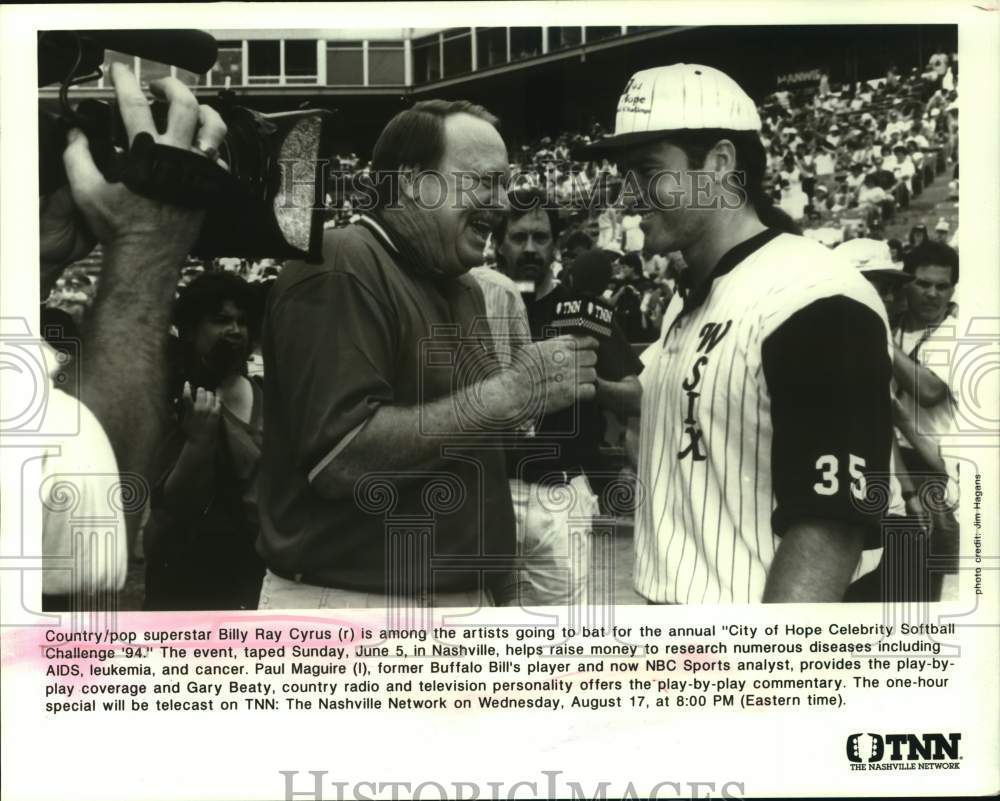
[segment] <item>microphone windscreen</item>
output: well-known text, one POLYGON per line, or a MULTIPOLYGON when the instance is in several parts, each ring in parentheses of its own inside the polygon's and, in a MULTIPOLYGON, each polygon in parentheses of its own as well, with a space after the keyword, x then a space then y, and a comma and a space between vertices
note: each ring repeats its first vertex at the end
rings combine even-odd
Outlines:
POLYGON ((567 333, 596 336, 600 338, 610 337, 612 333, 613 307, 601 299, 585 295, 576 295, 557 301, 555 308, 555 315, 549 326, 561 334, 567 333))

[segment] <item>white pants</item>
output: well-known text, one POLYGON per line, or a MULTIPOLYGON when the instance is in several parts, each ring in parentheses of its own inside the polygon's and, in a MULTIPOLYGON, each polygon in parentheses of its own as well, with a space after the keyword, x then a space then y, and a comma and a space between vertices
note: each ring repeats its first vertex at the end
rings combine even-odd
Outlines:
POLYGON ((519 567, 516 573, 516 591, 505 605, 577 605, 587 603, 587 588, 591 559, 592 518, 599 514, 599 505, 585 475, 579 475, 566 484, 554 485, 532 484, 511 478, 510 486, 517 527, 519 567))

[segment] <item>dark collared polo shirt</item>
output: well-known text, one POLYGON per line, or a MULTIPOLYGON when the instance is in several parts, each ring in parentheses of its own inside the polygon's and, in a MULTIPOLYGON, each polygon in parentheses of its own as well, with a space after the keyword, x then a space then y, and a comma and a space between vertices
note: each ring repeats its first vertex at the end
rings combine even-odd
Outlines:
POLYGON ((474 445, 470 436, 441 439, 441 458, 406 471, 376 471, 357 483, 353 498, 332 501, 319 496, 310 482, 341 453, 381 405, 413 407, 434 401, 488 375, 493 358, 481 290, 471 277, 442 278, 431 275, 417 260, 409 245, 380 221, 364 217, 359 223, 325 232, 322 264, 289 263, 269 295, 264 331, 265 415, 258 551, 273 572, 309 583, 380 593, 413 593, 433 587, 439 591, 477 589, 484 556, 508 558, 515 553, 513 513, 501 449, 474 445))

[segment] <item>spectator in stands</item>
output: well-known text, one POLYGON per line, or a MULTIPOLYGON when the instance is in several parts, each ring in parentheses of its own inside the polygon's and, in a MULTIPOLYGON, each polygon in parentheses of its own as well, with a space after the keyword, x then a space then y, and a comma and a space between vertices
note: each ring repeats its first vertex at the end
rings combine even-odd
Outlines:
POLYGON ((935 227, 935 241, 946 244, 948 243, 950 236, 950 225, 946 218, 942 217, 938 221, 935 227))
POLYGON ((852 162, 849 167, 849 174, 846 178, 846 186, 849 198, 856 203, 858 195, 861 190, 865 180, 864 165, 859 162, 852 162))
POLYGON ((251 351, 250 320, 255 304, 254 290, 247 282, 233 273, 208 272, 189 284, 176 303, 175 318, 181 348, 183 388, 175 394, 176 417, 160 450, 160 459, 151 502, 152 514, 145 531, 146 575, 146 610, 256 609, 264 567, 254 548, 258 527, 256 482, 262 442, 263 400, 262 379, 246 377, 246 364, 251 351))
POLYGON ((913 189, 912 180, 916 170, 905 145, 900 142, 894 145, 892 149, 892 157, 884 164, 885 168, 891 171, 900 186, 897 191, 896 198, 900 208, 907 208, 913 189))
MULTIPOLYGON (((895 380, 899 388, 898 399, 906 413, 914 422, 917 429, 938 440, 952 432, 955 418, 955 401, 949 382, 950 363, 940 365, 927 357, 926 343, 956 312, 952 299, 959 279, 959 261, 957 252, 941 242, 925 242, 912 250, 905 256, 904 269, 914 279, 907 287, 907 310, 895 323, 893 330, 894 351, 893 364, 895 380)), ((910 473, 926 474, 935 472, 932 465, 913 448, 912 444, 901 442, 902 454, 910 473)))
POLYGON ((653 251, 648 244, 644 242, 644 246, 640 253, 641 267, 641 274, 644 278, 652 280, 657 280, 663 277, 668 264, 668 260, 666 255, 657 253, 653 251))
POLYGON ((933 74, 933 82, 936 87, 940 87, 949 67, 949 59, 944 47, 939 44, 935 51, 928 60, 928 68, 933 74))
MULTIPOLYGON (((820 140, 817 144, 815 149, 814 168, 817 182, 824 182, 830 180, 835 171, 835 165, 834 148, 828 140, 820 140)), ((818 186, 823 186, 823 183, 818 183, 818 186)))
POLYGON ((612 285, 611 301, 615 308, 615 319, 622 329, 629 342, 639 342, 650 341, 641 308, 645 285, 642 274, 641 256, 636 252, 628 252, 621 258, 612 285))
POLYGON ((931 526, 935 553, 957 554, 958 524, 954 514, 954 489, 958 481, 958 463, 942 454, 941 442, 954 431, 956 403, 952 388, 949 384, 952 359, 929 358, 928 351, 939 351, 954 342, 954 335, 938 332, 957 316, 957 308, 952 301, 959 278, 959 258, 956 251, 941 242, 927 242, 907 254, 903 268, 915 278, 907 287, 907 309, 893 329, 894 354, 893 363, 897 392, 898 437, 901 459, 912 479, 914 493, 923 503, 923 510, 931 526), (942 341, 931 341, 934 336, 940 336, 942 341), (935 490, 927 492, 930 484, 935 490))
POLYGON ((779 174, 783 187, 787 184, 798 183, 800 180, 800 174, 795 155, 790 151, 785 153, 782 159, 782 166, 779 174))
POLYGON ((624 253, 638 253, 642 249, 644 241, 644 235, 640 226, 642 218, 640 214, 631 212, 624 215, 621 222, 621 226, 623 231, 623 240, 622 247, 624 253))
POLYGON ((835 123, 830 126, 826 139, 835 148, 841 144, 841 130, 838 124, 835 123))
POLYGON ((622 223, 620 213, 611 204, 603 209, 598 217, 598 223, 599 233, 596 248, 603 250, 620 250, 622 237, 622 223))
POLYGON ((781 196, 778 207, 796 221, 802 220, 805 215, 805 209, 809 202, 809 198, 802 189, 802 185, 798 182, 791 183, 782 177, 781 184, 781 196))
POLYGON ((913 250, 928 241, 927 230, 926 225, 922 224, 917 224, 912 227, 908 236, 908 246, 907 251, 913 250))
POLYGON ((858 199, 859 205, 862 209, 866 207, 875 209, 875 213, 869 218, 869 222, 876 227, 881 227, 893 220, 896 208, 896 194, 900 192, 900 187, 894 175, 890 172, 881 168, 881 159, 877 159, 875 168, 866 175, 864 184, 858 199))
POLYGON ((589 236, 581 231, 576 231, 567 238, 562 249, 562 266, 563 270, 569 269, 580 256, 594 248, 593 242, 589 236))
POLYGON ((904 287, 913 280, 911 275, 894 265, 888 243, 865 238, 857 238, 836 248, 837 252, 843 256, 858 269, 877 291, 885 307, 888 319, 895 319, 905 308, 904 287))

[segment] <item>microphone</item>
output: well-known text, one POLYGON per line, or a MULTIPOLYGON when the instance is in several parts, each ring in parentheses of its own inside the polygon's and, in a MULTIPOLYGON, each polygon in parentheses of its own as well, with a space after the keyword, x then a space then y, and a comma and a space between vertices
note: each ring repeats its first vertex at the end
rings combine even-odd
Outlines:
POLYGON ((39 32, 37 41, 38 87, 65 80, 93 74, 102 64, 107 49, 181 68, 197 74, 204 74, 211 70, 217 59, 217 45, 215 39, 204 31, 184 29, 162 30, 117 30, 49 31, 39 32))
POLYGON ((555 316, 547 327, 554 330, 556 335, 571 334, 595 336, 603 340, 611 336, 614 308, 602 299, 587 294, 576 294, 557 302, 555 308, 555 316))
POLYGON ((188 29, 163 29, 154 31, 144 30, 100 30, 83 32, 84 36, 92 38, 104 48, 125 53, 164 64, 175 66, 197 74, 204 74, 211 70, 217 60, 217 43, 211 35, 203 31, 188 29))

